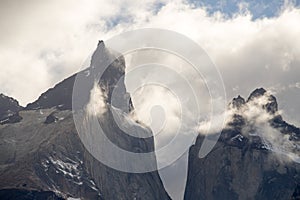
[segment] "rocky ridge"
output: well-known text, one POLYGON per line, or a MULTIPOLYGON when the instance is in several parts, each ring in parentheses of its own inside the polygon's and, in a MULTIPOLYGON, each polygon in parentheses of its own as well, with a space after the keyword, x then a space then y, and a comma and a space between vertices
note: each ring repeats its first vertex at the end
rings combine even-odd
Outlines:
MULTIPOLYGON (((139 140, 124 133, 115 123, 110 113, 112 108, 118 109, 128 112, 127 105, 131 106, 129 96, 125 91, 112 100, 112 90, 117 87, 125 87, 123 82, 116 82, 124 75, 125 65, 124 59, 106 48, 104 43, 100 41, 92 57, 90 67, 64 80, 45 92, 34 102, 29 104, 24 108, 19 107, 15 101, 9 99, 11 107, 3 107, 7 104, 0 105, 3 110, 3 116, 10 111, 17 113, 21 118, 17 123, 6 123, 0 126, 0 195, 1 199, 11 195, 10 190, 20 194, 29 194, 38 196, 47 191, 53 192, 58 198, 103 199, 170 199, 164 188, 157 171, 140 174, 120 172, 102 164, 91 155, 82 144, 74 124, 72 109, 72 96, 78 94, 73 94, 73 88, 76 83, 76 77, 80 76, 86 83, 82 89, 83 93, 79 103, 75 110, 85 109, 90 100, 89 94, 95 83, 95 80, 99 80, 98 84, 105 96, 105 104, 107 112, 102 116, 101 121, 108 129, 105 134, 120 147, 133 152, 151 151, 154 147, 153 138, 139 140), (102 72, 102 76, 98 77, 102 72)), ((136 124, 136 131, 151 133, 148 129, 136 124)))
POLYGON ((247 100, 239 96, 230 103, 228 109, 231 113, 230 117, 216 145, 210 153, 204 158, 200 159, 198 155, 204 136, 199 135, 195 144, 190 148, 188 174, 185 195, 185 200, 200 199, 287 199, 294 199, 299 198, 300 177, 299 175, 300 165, 291 159, 289 154, 278 154, 279 150, 284 146, 291 143, 296 144, 289 150, 299 156, 299 148, 298 143, 300 135, 300 129, 284 121, 278 110, 277 102, 275 97, 262 88, 259 88, 252 92, 247 100), (287 139, 278 145, 276 142, 281 138, 287 139), (273 140, 270 136, 277 137, 278 140, 273 140))
POLYGON ((16 123, 22 120, 22 119, 19 115, 19 111, 23 109, 19 104, 17 100, 14 99, 3 94, 0 94, 0 124, 12 123, 16 123))

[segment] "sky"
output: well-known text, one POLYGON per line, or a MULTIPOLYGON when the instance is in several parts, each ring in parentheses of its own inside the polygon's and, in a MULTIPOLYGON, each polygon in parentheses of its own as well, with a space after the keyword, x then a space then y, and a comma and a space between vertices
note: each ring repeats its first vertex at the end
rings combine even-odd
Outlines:
POLYGON ((27 0, 23 2, 2 0, 0 11, 1 15, 0 24, 1 28, 0 37, 0 64, 1 68, 0 81, 1 87, 0 92, 15 98, 24 106, 38 98, 40 94, 60 81, 79 70, 94 50, 99 39, 107 39, 124 31, 148 27, 163 28, 176 31, 185 35, 198 43, 208 54, 221 71, 229 99, 239 94, 245 97, 256 87, 260 86, 272 89, 276 92, 280 107, 285 111, 287 117, 294 123, 299 124, 299 118, 296 119, 300 106, 294 102, 299 96, 298 91, 300 82, 298 77, 299 71, 299 38, 299 1, 276 1, 276 3, 264 0, 256 1, 244 1, 238 4, 235 0, 229 1, 187 1, 149 0, 141 2, 130 0, 121 1, 115 0, 110 2, 92 0, 87 2, 82 0, 74 2, 69 0, 57 1, 43 1, 27 0))
MULTIPOLYGON (((109 1, 101 0, 79 1, 63 0, 44 1, 32 0, 17 1, 13 0, 2 0, 0 8, 0 72, 0 92, 15 98, 24 106, 38 98, 40 94, 63 79, 75 73, 88 63, 89 57, 96 47, 98 40, 106 40, 122 32, 142 28, 162 28, 175 31, 184 35, 198 43, 207 53, 218 68, 223 79, 228 100, 240 94, 246 98, 256 87, 263 87, 272 91, 278 99, 279 107, 285 119, 290 122, 300 126, 300 106, 299 102, 300 96, 300 17, 299 0, 288 1, 284 0, 273 1, 263 0, 247 0, 243 1, 231 0, 227 1, 221 0, 186 1, 182 0, 147 0, 143 1, 127 0, 115 0, 109 1)), ((182 184, 169 186, 173 192, 182 189, 182 184)), ((186 162, 186 157, 182 157, 182 162, 186 162)), ((165 179, 170 179, 175 176, 170 175, 165 179)), ((175 165, 178 171, 183 169, 175 165)))

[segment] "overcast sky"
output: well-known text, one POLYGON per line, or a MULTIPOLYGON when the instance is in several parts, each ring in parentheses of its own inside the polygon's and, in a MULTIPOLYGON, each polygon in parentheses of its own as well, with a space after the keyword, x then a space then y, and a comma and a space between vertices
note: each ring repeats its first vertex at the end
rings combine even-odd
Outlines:
POLYGON ((79 70, 96 47, 99 39, 104 40, 124 31, 147 27, 162 28, 176 31, 185 35, 197 42, 208 54, 219 69, 223 78, 228 99, 240 94, 245 98, 257 87, 264 87, 273 91, 278 99, 279 107, 283 112, 285 118, 296 125, 300 125, 300 77, 300 16, 299 1, 288 1, 280 0, 275 3, 266 0, 246 1, 238 4, 236 0, 226 1, 214 1, 152 0, 141 1, 127 0, 99 1, 93 0, 89 1, 83 0, 74 1, 68 0, 53 0, 49 1, 27 0, 22 1, 10 0, 2 0, 0 7, 0 71, 0 92, 15 98, 24 106, 38 98, 40 94, 60 81, 79 70))
MULTIPOLYGON (((245 97, 256 87, 262 86, 276 91, 280 106, 294 123, 300 124, 298 115, 300 107, 298 103, 300 82, 299 78, 300 40, 300 13, 299 9, 286 1, 279 1, 275 3, 267 3, 261 0, 256 3, 238 3, 234 0, 230 1, 201 1, 195 2, 159 0, 135 1, 131 0, 119 1, 86 1, 80 0, 75 2, 70 0, 54 1, 44 1, 28 0, 24 1, 2 0, 0 8, 0 24, 1 28, 0 37, 0 65, 1 71, 0 76, 1 92, 15 98, 23 105, 33 101, 44 91, 66 77, 78 71, 95 48, 99 39, 107 39, 125 30, 147 27, 165 28, 182 33, 199 43, 206 51, 219 68, 224 79, 227 93, 229 98, 241 93, 245 97), (255 6, 260 8, 259 12, 255 10, 255 6)), ((294 1, 297 6, 300 1, 294 1)))

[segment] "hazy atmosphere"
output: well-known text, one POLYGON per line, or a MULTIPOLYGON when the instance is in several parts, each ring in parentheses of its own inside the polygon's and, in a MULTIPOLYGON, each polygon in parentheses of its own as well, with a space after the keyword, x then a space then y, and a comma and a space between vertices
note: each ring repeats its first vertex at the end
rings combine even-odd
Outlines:
POLYGON ((1 1, 1 18, 0 22, 2 29, 0 37, 1 45, 0 49, 1 83, 1 92, 17 99, 23 106, 36 99, 41 93, 61 80, 78 71, 86 61, 95 48, 99 39, 107 39, 118 33, 139 28, 155 27, 177 31, 191 38, 206 50, 219 69, 224 80, 228 99, 239 94, 245 96, 256 87, 264 87, 273 90, 279 99, 279 105, 289 119, 300 125, 298 113, 300 106, 297 102, 299 98, 299 76, 300 41, 299 37, 300 29, 299 23, 300 17, 299 1, 278 1, 278 3, 269 3, 269 1, 259 1, 254 5, 245 1, 241 3, 230 1, 226 3, 214 5, 213 3, 186 1, 113 1, 114 3, 103 1, 41 1, 28 0, 26 1, 1 1), (254 78, 245 80, 250 76, 254 78))
MULTIPOLYGON (((89 66, 92 53, 96 50, 99 39, 105 41, 123 32, 145 28, 159 28, 178 32, 196 42, 207 54, 217 68, 224 83, 226 98, 226 104, 239 95, 247 99, 250 93, 257 88, 264 88, 268 91, 257 101, 250 102, 241 110, 232 109, 225 113, 230 120, 234 120, 235 114, 242 116, 251 123, 260 125, 252 125, 265 133, 259 136, 274 146, 268 149, 295 160, 299 159, 291 150, 296 144, 286 138, 280 139, 281 133, 270 126, 265 124, 277 114, 281 114, 286 121, 299 127, 300 123, 300 75, 300 0, 279 0, 275 2, 264 0, 245 0, 241 1, 233 0, 226 1, 208 0, 199 1, 193 0, 147 0, 143 1, 127 0, 92 0, 88 1, 54 0, 41 1, 35 0, 18 1, 14 0, 2 0, 0 8, 0 71, 0 92, 19 101, 20 105, 24 106, 36 100, 44 92, 62 80, 89 66), (261 115, 264 110, 255 106, 268 104, 270 95, 277 97, 278 109, 271 114, 261 115)), ((187 111, 190 119, 196 119, 197 114, 192 103, 188 101, 183 107, 178 106, 178 102, 165 90, 153 90, 153 88, 147 88, 134 95, 130 80, 126 82, 125 72, 125 84, 132 97, 133 104, 136 110, 137 120, 150 127, 154 133, 158 132, 155 126, 161 126, 150 120, 150 113, 160 122, 167 115, 170 120, 165 125, 166 133, 172 134, 174 129, 179 123, 176 117, 180 109, 187 111), (163 115, 159 108, 151 113, 148 108, 159 104, 166 105, 163 115)), ((159 172, 167 192, 174 200, 183 199, 188 169, 188 150, 175 163, 159 172)), ((198 84, 199 90, 196 94, 205 96, 203 81, 195 78, 195 72, 187 68, 185 64, 173 58, 161 54, 162 59, 154 56, 157 62, 162 63, 163 58, 174 63, 174 70, 184 74, 198 84)), ((140 60, 133 60, 125 56, 126 66, 126 72, 130 71, 132 66, 142 63, 149 55, 140 52, 137 55, 140 60)), ((189 94, 178 80, 170 75, 164 78, 182 92, 181 95, 189 99, 189 94)), ((148 70, 149 76, 141 76, 144 82, 160 76, 161 72, 154 67, 148 70)), ((169 135, 155 137, 153 145, 157 148, 165 145, 164 141, 169 135)), ((95 86, 94 91, 102 101, 98 106, 102 108, 106 107, 100 87, 95 86)), ((186 125, 191 130, 201 130, 208 124, 202 123, 198 128, 191 123, 186 125)), ((208 99, 203 98, 202 112, 206 112, 208 99)), ((158 156, 158 161, 163 162, 169 155, 158 156)), ((244 129, 240 132, 251 132, 252 130, 244 129)), ((89 111, 93 112, 94 106, 89 111)))

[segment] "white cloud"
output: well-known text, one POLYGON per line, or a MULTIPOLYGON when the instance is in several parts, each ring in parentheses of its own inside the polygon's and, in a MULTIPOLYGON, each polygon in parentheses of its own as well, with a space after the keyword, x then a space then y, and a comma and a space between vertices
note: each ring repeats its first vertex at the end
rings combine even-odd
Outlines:
MULTIPOLYGON (((250 12, 236 14, 233 18, 226 18, 220 12, 211 16, 202 8, 196 8, 182 1, 149 1, 138 3, 134 1, 116 1, 112 2, 102 1, 65 1, 50 1, 41 3, 34 1, 25 1, 21 4, 14 1, 7 1, 2 5, 1 25, 2 29, 0 37, 1 42, 0 53, 1 78, 0 82, 2 86, 1 91, 16 98, 24 105, 34 100, 45 90, 67 76, 77 71, 85 60, 95 47, 98 39, 106 39, 122 31, 145 27, 153 27, 164 28, 180 32, 198 42, 207 52, 221 70, 229 98, 239 94, 245 95, 249 91, 258 86, 271 87, 276 84, 280 83, 288 88, 289 85, 298 81, 300 50, 300 28, 299 24, 300 10, 289 6, 277 17, 269 19, 265 18, 252 21, 250 12), (157 9, 160 2, 164 5, 161 9, 157 9), (234 92, 229 88, 235 88, 234 92), (114 22, 116 26, 111 26, 114 22)), ((279 93, 279 99, 285 98, 288 92, 279 93)), ((293 115, 292 111, 285 108, 288 114, 293 115)), ((300 108, 295 102, 296 110, 300 108)))
POLYGON ((295 88, 300 89, 300 82, 295 82, 297 83, 291 84, 290 83, 289 88, 295 88))
POLYGON ((112 2, 102 1, 66 1, 51 1, 40 3, 33 1, 27 1, 22 4, 12 1, 3 4, 3 8, 9 8, 2 15, 1 24, 4 28, 0 37, 1 43, 1 54, 0 58, 2 91, 19 99, 23 105, 37 98, 40 93, 63 78, 77 71, 81 66, 83 62, 94 49, 98 39, 106 39, 122 31, 145 27, 153 27, 164 28, 177 31, 186 35, 199 43, 208 53, 220 69, 227 88, 240 88, 234 91, 228 89, 229 97, 249 91, 258 86, 270 87, 275 83, 280 82, 288 86, 289 82, 297 78, 300 51, 299 26, 300 13, 299 9, 288 7, 277 18, 252 20, 249 12, 237 14, 232 18, 226 18, 220 12, 211 16, 202 8, 196 8, 182 1, 149 1, 138 3, 134 1, 116 1, 112 2), (161 2, 165 4, 157 13, 157 7, 161 2), (24 88, 30 88, 31 92, 24 93, 24 88), (13 74, 18 79, 9 78, 13 74), (108 26, 115 23, 119 23, 112 27, 108 26), (265 70, 263 66, 269 66, 265 70), (22 11, 18 8, 23 7, 22 11))
POLYGON ((135 1, 120 1, 118 0, 111 2, 100 0, 85 1, 81 0, 75 2, 69 0, 57 1, 41 1, 28 0, 23 2, 15 1, 2 1, 0 10, 1 12, 0 24, 1 28, 0 39, 1 43, 0 52, 0 66, 1 72, 0 77, 1 91, 18 99, 23 106, 34 100, 44 91, 58 82, 80 69, 85 60, 92 52, 96 46, 99 39, 105 39, 125 29, 116 25, 112 31, 108 29, 109 23, 114 21, 116 16, 124 17, 124 13, 129 13, 127 15, 132 18, 142 18, 142 14, 151 9, 152 1, 148 1, 139 3, 135 1))
POLYGON ((101 115, 106 112, 106 107, 105 98, 106 98, 97 82, 95 82, 93 87, 90 92, 90 99, 86 107, 87 114, 91 115, 92 116, 97 116, 101 115))
POLYGON ((0 24, 1 28, 0 39, 0 76, 1 92, 5 93, 16 98, 24 105, 34 100, 43 92, 56 83, 80 69, 86 58, 92 53, 99 39, 107 39, 123 31, 132 29, 150 27, 163 28, 176 31, 191 38, 204 48, 219 68, 225 83, 226 91, 229 99, 238 94, 245 95, 257 87, 264 87, 269 88, 280 85, 281 90, 276 95, 287 119, 300 124, 299 112, 300 106, 298 102, 300 97, 294 90, 293 84, 298 83, 300 71, 300 10, 288 5, 278 17, 258 19, 253 21, 249 12, 240 12, 232 18, 225 17, 222 13, 208 14, 204 8, 197 8, 181 0, 172 1, 165 0, 161 1, 155 0, 139 1, 127 0, 123 1, 119 0, 109 1, 99 0, 85 1, 81 0, 77 1, 64 0, 60 1, 28 1, 2 1, 0 8, 0 24), (164 4, 161 9, 157 9, 160 2, 164 4))
POLYGON ((270 121, 276 116, 282 114, 282 111, 278 111, 273 114, 266 111, 263 106, 270 102, 270 98, 268 97, 272 94, 268 91, 262 96, 254 99, 248 102, 239 109, 234 108, 230 108, 228 112, 232 114, 227 116, 227 121, 230 122, 234 114, 242 115, 245 120, 246 124, 242 129, 242 134, 248 138, 255 135, 260 137, 265 147, 274 153, 280 161, 292 161, 299 162, 300 160, 299 156, 297 156, 300 147, 299 142, 290 140, 290 135, 288 135, 293 133, 285 134, 281 133, 280 130, 275 128, 270 125, 270 121))

